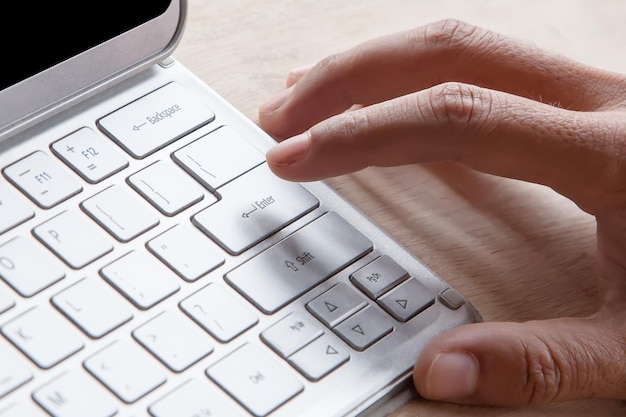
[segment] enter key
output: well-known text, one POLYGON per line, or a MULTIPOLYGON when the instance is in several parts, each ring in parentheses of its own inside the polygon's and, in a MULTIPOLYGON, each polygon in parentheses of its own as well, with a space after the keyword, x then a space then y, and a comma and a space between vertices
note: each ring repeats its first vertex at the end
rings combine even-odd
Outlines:
POLYGON ((194 224, 213 239, 229 253, 237 255, 311 211, 319 205, 319 201, 301 185, 280 179, 271 172, 265 163, 238 179, 220 188, 221 200, 192 217, 194 224))

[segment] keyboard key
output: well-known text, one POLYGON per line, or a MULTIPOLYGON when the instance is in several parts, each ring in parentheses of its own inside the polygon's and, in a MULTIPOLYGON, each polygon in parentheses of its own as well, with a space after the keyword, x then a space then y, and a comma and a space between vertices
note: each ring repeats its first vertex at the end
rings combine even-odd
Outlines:
POLYGON ((57 161, 53 160, 49 155, 41 151, 36 151, 23 159, 11 165, 4 169, 4 173, 11 182, 12 182, 37 204, 43 208, 50 208, 82 191, 82 186, 76 178, 62 168, 57 161))
POLYGON ((224 358, 207 370, 207 375, 256 416, 262 417, 267 415, 295 396, 303 390, 303 385, 286 366, 268 352, 253 344, 246 344, 224 358))
POLYGON ((143 251, 132 251, 101 269, 101 275, 139 308, 145 310, 150 308, 179 290, 180 287, 174 274, 157 260, 143 251))
MULTIPOLYGON (((128 178, 129 184, 156 208, 167 216, 172 216, 191 206, 204 198, 204 193, 203 189, 199 184, 173 164, 169 162, 158 161, 128 178)), ((211 193, 208 198, 209 203, 217 201, 217 198, 211 193)))
POLYGON ((49 369, 83 348, 83 342, 81 334, 66 320, 47 307, 34 307, 2 326, 0 331, 35 363, 43 369, 49 369))
POLYGON ((355 350, 362 351, 366 349, 392 331, 393 331, 393 324, 388 316, 373 307, 369 305, 338 325, 333 330, 355 350))
POLYGON ((229 126, 223 126, 173 153, 172 158, 207 188, 212 191, 264 162, 265 158, 263 154, 229 126))
POLYGON ((82 214, 71 211, 65 211, 33 229, 33 234, 72 268, 78 269, 83 267, 113 250, 113 246, 109 240, 110 238, 96 225, 82 214))
POLYGON ((1 398, 31 380, 33 376, 29 368, 20 355, 11 348, 0 341, 0 398, 1 398))
POLYGON ((209 336, 191 321, 180 313, 167 310, 132 332, 133 337, 174 372, 181 372, 212 352, 213 348, 209 336))
POLYGON ((97 183, 128 166, 128 162, 124 154, 107 139, 89 128, 84 127, 52 144, 51 148, 53 152, 87 181, 91 183, 97 183))
POLYGON ((151 92, 102 118, 98 122, 98 126, 124 149, 136 158, 141 159, 212 121, 215 117, 212 111, 208 109, 188 91, 176 83, 172 82, 156 90, 151 92))
POLYGON ((465 299, 459 292, 452 288, 447 288, 439 294, 439 298, 442 302, 445 305, 449 308, 455 310, 461 307, 465 303, 465 299))
POLYGON ((269 314, 273 313, 307 291, 372 250, 372 242, 335 213, 331 212, 314 221, 287 238, 226 274, 225 279, 262 311, 269 314))
POLYGON ((19 236, 0 246, 0 277, 24 297, 30 297, 65 277, 65 272, 53 257, 39 245, 27 238, 19 236))
POLYGON ((115 185, 108 188, 96 195, 81 203, 81 207, 93 218, 112 235, 121 242, 127 242, 159 224, 159 219, 149 206, 139 199, 137 195, 132 193, 131 190, 119 185, 115 185))
POLYGON ((218 284, 210 284, 192 295, 180 303, 180 308, 192 318, 201 326, 217 339, 222 342, 228 342, 254 325, 258 322, 257 316, 237 297, 218 284))
POLYGON ((148 249, 164 262, 185 280, 190 281, 195 281, 219 266, 224 263, 224 259, 223 252, 208 238, 198 230, 191 226, 182 224, 173 227, 150 241, 147 244, 148 249))
POLYGON ((141 159, 194 130, 214 120, 214 114, 189 92, 177 83, 172 82, 138 99, 102 118, 97 122, 100 128, 128 152, 136 158, 141 159))
POLYGON ((165 397, 149 407, 150 414, 155 417, 200 417, 221 416, 236 417, 241 416, 227 400, 205 381, 197 380, 190 380, 165 397))
POLYGON ((308 379, 314 381, 318 381, 330 373, 349 360, 350 356, 343 344, 334 340, 329 335, 323 335, 289 357, 288 361, 293 366, 308 379))
POLYGON ((88 335, 93 338, 100 338, 133 318, 133 314, 129 304, 107 284, 100 279, 84 279, 52 297, 50 302, 68 317, 88 335))
POLYGON ((42 407, 55 417, 110 417, 117 414, 117 405, 114 399, 100 384, 78 369, 73 372, 64 374, 38 389, 33 394, 33 398, 42 407))
POLYGON ((166 376, 155 360, 138 346, 128 341, 118 341, 87 359, 84 363, 86 369, 105 385, 123 401, 127 403, 135 402, 166 382, 166 376))
POLYGON ((33 217, 34 217, 34 212, 27 201, 12 190, 4 182, 0 182, 0 235, 33 217))
POLYGON ((434 304, 434 296, 426 287, 415 279, 409 279, 381 297, 378 302, 383 308, 395 318, 400 321, 405 322, 424 310, 434 304))
POLYGON ((323 334, 322 328, 308 315, 296 312, 291 314, 261 333, 260 338, 285 359, 309 343, 323 334))
POLYGON ((305 306, 310 311, 321 321, 327 326, 331 328, 361 309, 367 305, 365 299, 350 287, 348 285, 340 283, 317 297, 305 306))
POLYGON ((299 218, 319 205, 319 201, 303 187, 298 184, 280 179, 271 172, 268 166, 264 164, 220 189, 221 201, 194 215, 193 220, 196 225, 232 254, 239 254, 299 218))
POLYGON ((371 298, 375 300, 391 288, 409 277, 409 273, 392 259, 388 255, 383 255, 352 274, 350 278, 357 287, 371 298))
POLYGON ((14 300, 2 289, 0 289, 0 314, 12 308, 15 304, 14 300))

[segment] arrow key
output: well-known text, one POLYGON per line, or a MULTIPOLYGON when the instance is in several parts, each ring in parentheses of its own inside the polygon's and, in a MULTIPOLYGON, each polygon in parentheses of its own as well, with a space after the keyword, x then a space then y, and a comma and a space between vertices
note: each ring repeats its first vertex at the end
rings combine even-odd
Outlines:
POLYGON ((390 314, 396 319, 400 321, 405 322, 412 318, 427 308, 434 304, 434 296, 426 287, 415 279, 409 279, 377 300, 380 305, 390 314))
POLYGON ((313 381, 319 380, 349 360, 350 356, 343 344, 334 340, 326 334, 324 334, 288 358, 289 363, 299 371, 307 378, 313 381))
POLYGON ((306 305, 307 309, 327 326, 331 328, 367 305, 366 300, 348 285, 340 283, 313 300, 306 305))
POLYGON ((381 339, 392 331, 394 327, 392 321, 384 313, 369 304, 368 306, 336 326, 333 330, 353 348, 359 351, 363 351, 381 339))

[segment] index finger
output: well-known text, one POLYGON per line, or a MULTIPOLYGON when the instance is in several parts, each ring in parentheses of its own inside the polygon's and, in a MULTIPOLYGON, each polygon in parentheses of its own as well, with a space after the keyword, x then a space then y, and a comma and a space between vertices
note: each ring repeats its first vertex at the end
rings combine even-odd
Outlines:
POLYGON ((600 113, 574 112, 513 95, 466 84, 447 83, 432 88, 330 118, 314 126, 307 132, 276 145, 265 154, 270 167, 278 176, 295 181, 307 181, 336 176, 371 166, 387 166, 440 161, 454 161, 483 172, 547 185, 582 204, 591 201, 594 193, 601 193, 615 169, 613 138, 606 136, 611 132, 623 130, 625 126, 615 126, 621 119, 600 113))

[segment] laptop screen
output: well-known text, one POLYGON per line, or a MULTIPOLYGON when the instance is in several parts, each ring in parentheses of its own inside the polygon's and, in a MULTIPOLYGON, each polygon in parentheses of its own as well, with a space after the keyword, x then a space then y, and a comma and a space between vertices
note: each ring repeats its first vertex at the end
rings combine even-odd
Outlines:
POLYGON ((4 65, 0 75, 0 90, 4 89, 126 31, 164 13, 172 0, 133 0, 131 7, 129 0, 109 0, 105 2, 73 1, 63 1, 27 2, 23 1, 13 2, 10 8, 11 16, 5 15, 5 23, 0 26, 0 34, 2 41, 3 56, 11 65, 4 65), (13 24, 5 24, 11 20, 13 24))

